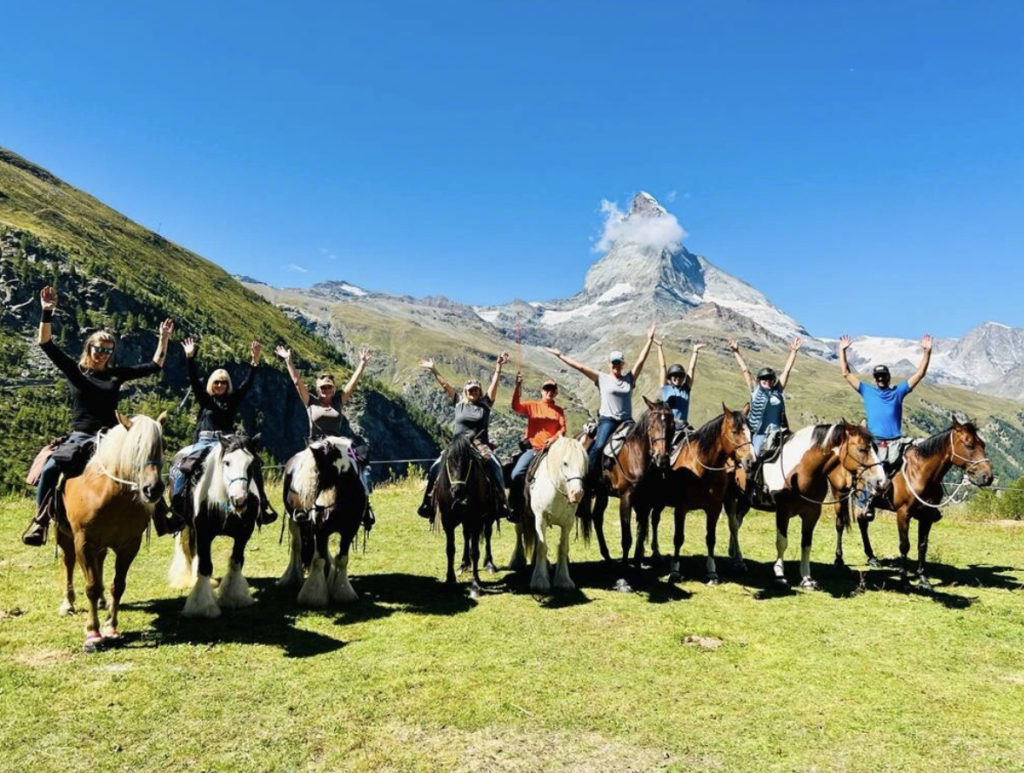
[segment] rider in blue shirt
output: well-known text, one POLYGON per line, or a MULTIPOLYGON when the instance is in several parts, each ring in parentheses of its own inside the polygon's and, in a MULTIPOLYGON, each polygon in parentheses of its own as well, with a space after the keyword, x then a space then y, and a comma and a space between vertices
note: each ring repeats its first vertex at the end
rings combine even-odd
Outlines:
POLYGON ((688 368, 684 369, 681 364, 674 364, 666 368, 662 342, 656 338, 654 342, 658 351, 659 365, 663 378, 660 396, 672 411, 674 418, 675 428, 677 432, 685 428, 688 424, 688 417, 690 406, 690 397, 693 384, 695 367, 699 351, 706 345, 702 343, 694 344, 688 368))
POLYGON ((773 368, 765 367, 758 372, 756 379, 752 377, 748 367, 740 351, 738 341, 734 339, 728 341, 729 348, 733 353, 748 387, 751 391, 750 406, 747 416, 747 422, 751 435, 751 444, 755 457, 760 457, 764 443, 773 432, 788 429, 785 411, 784 391, 803 340, 798 337, 791 342, 789 354, 781 374, 777 377, 773 368))

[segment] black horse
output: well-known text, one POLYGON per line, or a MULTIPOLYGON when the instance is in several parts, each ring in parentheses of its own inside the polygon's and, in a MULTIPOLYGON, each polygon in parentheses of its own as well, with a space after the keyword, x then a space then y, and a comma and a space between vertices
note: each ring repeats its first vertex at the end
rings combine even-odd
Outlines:
POLYGON ((289 564, 278 585, 288 585, 302 582, 305 569, 308 573, 296 600, 304 606, 325 607, 330 600, 345 602, 357 601, 358 597, 348 578, 349 550, 364 519, 368 506, 368 498, 360 478, 351 442, 348 438, 328 437, 312 443, 303 451, 292 457, 285 466, 283 501, 287 512, 291 546, 289 564), (333 534, 340 534, 340 546, 331 566, 327 566, 329 551, 328 541, 333 534))
POLYGON ((441 456, 441 468, 433 490, 434 512, 440 512, 441 523, 446 535, 447 570, 446 585, 456 586, 454 563, 456 551, 455 528, 462 525, 465 550, 470 559, 472 571, 470 594, 475 599, 480 593, 479 563, 481 534, 497 518, 495 486, 486 462, 474 448, 469 437, 462 435, 455 438, 441 456))
POLYGON ((242 434, 221 436, 205 456, 198 479, 187 482, 183 495, 186 525, 177 539, 175 555, 168 575, 173 586, 192 588, 182 614, 191 617, 218 617, 222 608, 241 608, 254 603, 242 572, 245 548, 256 526, 260 500, 259 492, 253 477, 258 460, 259 435, 249 438, 242 434), (211 546, 215 536, 230 536, 234 542, 228 571, 222 579, 215 597, 211 581, 213 568, 211 546), (196 576, 192 577, 193 555, 198 559, 196 576))

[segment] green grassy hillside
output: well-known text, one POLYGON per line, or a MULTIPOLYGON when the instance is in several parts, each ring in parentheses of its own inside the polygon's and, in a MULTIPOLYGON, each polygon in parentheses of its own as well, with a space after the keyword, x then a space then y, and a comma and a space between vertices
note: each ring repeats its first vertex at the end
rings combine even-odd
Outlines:
MULTIPOLYGON (((0 149, 0 294, 5 298, 0 322, 0 409, 6 419, 0 437, 0 490, 18 489, 28 463, 44 440, 67 430, 66 406, 55 372, 33 344, 39 316, 38 291, 45 284, 56 284, 62 300, 54 326, 56 340, 75 356, 87 332, 103 326, 119 336, 118 359, 125 364, 151 358, 158 321, 169 316, 177 323, 176 341, 188 334, 200 338, 199 362, 202 373, 225 362, 240 377, 252 337, 264 344, 265 365, 241 414, 246 427, 264 429, 264 441, 277 459, 300 449, 307 428, 304 412, 272 348, 282 342, 292 347, 300 370, 331 368, 343 376, 350 369, 343 355, 209 261, 157 235, 8 150, 0 149), (43 386, 24 386, 25 381, 42 382, 43 386)), ((424 455, 433 452, 436 427, 428 417, 409 407, 384 386, 368 378, 366 390, 355 406, 357 421, 368 391, 384 399, 379 411, 387 420, 366 423, 380 429, 370 438, 378 448, 378 458, 395 453, 424 455), (388 448, 391 429, 404 434, 405 449, 388 448)), ((163 377, 148 379, 125 396, 125 411, 175 409, 186 390, 184 359, 179 344, 173 343, 163 377)), ((183 444, 191 431, 194 406, 172 416, 168 445, 183 444)))

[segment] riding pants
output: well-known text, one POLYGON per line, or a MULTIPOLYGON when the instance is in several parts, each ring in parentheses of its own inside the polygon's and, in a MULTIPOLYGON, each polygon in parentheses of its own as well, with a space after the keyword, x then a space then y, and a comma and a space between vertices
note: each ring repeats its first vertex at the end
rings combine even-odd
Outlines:
MULTIPOLYGON (((491 454, 489 461, 492 476, 502 491, 506 488, 502 469, 500 463, 497 458, 496 454, 491 454)), ((442 457, 438 457, 433 463, 428 471, 426 492, 432 491, 440 470, 442 457)))
POLYGON ((531 447, 521 454, 511 473, 511 480, 515 482, 523 478, 526 474, 528 468, 533 459, 537 456, 537 451, 531 447))
MULTIPOLYGON (((37 508, 41 505, 46 495, 54 490, 56 486, 62 471, 58 465, 58 460, 51 456, 41 469, 37 485, 36 500, 37 508)), ((95 435, 78 431, 73 431, 61 445, 79 445, 85 443, 94 443, 95 435)))
MULTIPOLYGON (((212 431, 204 431, 199 433, 199 437, 197 442, 185 447, 178 455, 181 461, 193 455, 197 450, 209 448, 217 443, 217 433, 212 431)), ((171 466, 168 475, 171 486, 171 495, 174 496, 178 494, 183 490, 185 482, 185 476, 182 472, 177 464, 171 466)))
POLYGON ((614 432, 625 420, 602 416, 598 420, 594 441, 588 451, 588 474, 594 478, 599 475, 601 470, 600 461, 603 449, 614 432))

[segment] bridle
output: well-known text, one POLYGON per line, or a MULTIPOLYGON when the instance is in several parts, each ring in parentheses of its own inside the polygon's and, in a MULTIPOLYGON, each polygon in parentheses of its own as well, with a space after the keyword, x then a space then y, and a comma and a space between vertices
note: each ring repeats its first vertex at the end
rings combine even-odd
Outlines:
POLYGON ((957 453, 955 449, 954 430, 949 430, 950 448, 950 461, 954 462, 957 458, 968 463, 962 466, 964 474, 961 480, 949 495, 938 503, 930 503, 923 499, 915 490, 906 472, 907 458, 904 454, 903 463, 899 472, 902 474, 907 484, 907 488, 917 501, 929 508, 940 509, 954 500, 962 488, 968 484, 975 485, 969 476, 972 467, 989 462, 988 456, 974 460, 957 453))

